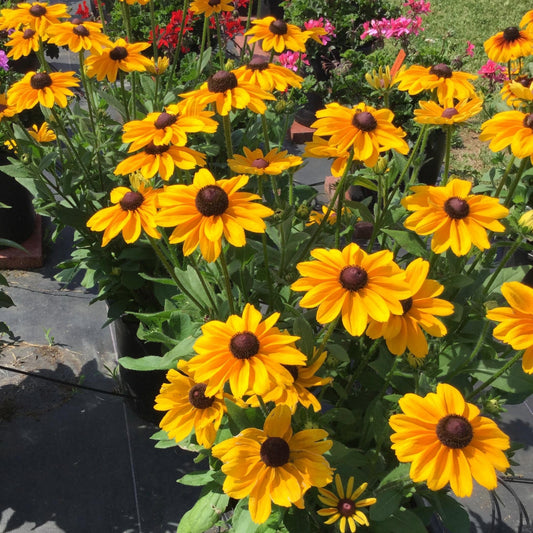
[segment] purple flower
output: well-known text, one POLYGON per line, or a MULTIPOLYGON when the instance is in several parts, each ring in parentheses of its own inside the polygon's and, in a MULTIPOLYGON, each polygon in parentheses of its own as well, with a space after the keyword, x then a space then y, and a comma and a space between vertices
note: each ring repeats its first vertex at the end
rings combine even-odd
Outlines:
POLYGON ((8 59, 6 53, 2 50, 0 50, 0 68, 4 69, 4 71, 8 71, 9 70, 8 59))

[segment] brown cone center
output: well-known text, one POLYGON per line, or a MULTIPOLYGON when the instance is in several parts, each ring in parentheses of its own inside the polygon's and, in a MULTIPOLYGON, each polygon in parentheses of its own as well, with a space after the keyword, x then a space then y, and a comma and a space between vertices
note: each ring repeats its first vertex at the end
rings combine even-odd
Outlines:
POLYGON ((159 155, 163 153, 164 153, 170 149, 170 145, 169 144, 163 145, 155 145, 151 140, 150 142, 144 149, 145 153, 151 155, 159 155))
POLYGON ((444 209, 446 213, 450 218, 455 219, 462 219, 469 215, 469 206, 466 200, 456 197, 452 197, 447 200, 444 205, 444 209))
POLYGON ((247 68, 251 70, 257 70, 261 71, 267 69, 269 65, 268 61, 266 61, 263 59, 259 57, 255 57, 248 63, 247 68))
POLYGON ((162 111, 154 123, 155 127, 158 129, 163 129, 172 125, 177 121, 177 115, 167 113, 162 111))
POLYGON ((365 132, 369 132, 374 130, 377 126, 377 122, 373 115, 369 112, 365 111, 356 112, 352 120, 352 124, 359 129, 365 132))
POLYGON ((458 114, 458 112, 456 108, 452 107, 453 108, 447 108, 443 111, 441 116, 444 118, 449 119, 458 114))
POLYGON ((142 194, 138 192, 134 191, 129 191, 131 192, 127 192, 119 202, 121 207, 125 211, 134 211, 139 208, 143 204, 144 198, 142 194))
POLYGON ((115 47, 110 51, 109 56, 112 60, 117 61, 123 60, 128 56, 128 52, 126 48, 122 46, 118 46, 116 47, 115 47))
POLYGON ((221 2, 221 0, 209 0, 208 3, 211 7, 213 7, 219 5, 221 2))
POLYGON ((290 449, 288 443, 283 439, 279 437, 268 437, 262 444, 260 450, 260 456, 262 461, 269 467, 277 467, 285 465, 288 461, 290 456, 290 449))
POLYGON ((74 34, 79 36, 88 37, 90 34, 89 30, 83 24, 79 24, 73 28, 73 32, 74 34))
POLYGON ((503 32, 503 37, 506 41, 511 42, 516 40, 520 38, 520 32, 518 28, 516 27, 507 27, 503 32))
POLYGON ((32 38, 35 35, 36 31, 30 28, 28 28, 24 30, 23 35, 23 39, 28 40, 32 38))
POLYGON ((31 77, 30 82, 31 87, 35 90, 43 89, 52 85, 52 80, 49 74, 45 72, 38 72, 31 77))
POLYGON ((409 298, 402 300, 400 300, 401 306, 402 304, 403 314, 405 314, 412 308, 413 302, 413 300, 410 296, 409 298))
POLYGON ((346 289, 352 291, 357 291, 365 287, 368 281, 368 276, 366 271, 362 268, 358 266, 349 266, 342 269, 339 278, 341 285, 346 289))
POLYGON ((258 353, 260 348, 260 344, 258 339, 255 334, 245 331, 237 334, 233 336, 230 342, 230 352, 238 359, 249 359, 258 353))
POLYGON ((212 216, 220 216, 226 211, 229 205, 229 200, 226 192, 220 187, 216 185, 208 185, 202 188, 201 188, 196 197, 195 204, 198 210, 202 215, 207 217, 212 216))
POLYGON ((436 430, 437 437, 443 444, 449 448, 456 449, 464 448, 469 445, 473 437, 473 430, 469 421, 461 415, 448 415, 440 420, 437 425, 436 430))
POLYGON ((524 117, 523 122, 524 127, 529 127, 527 128, 533 129, 533 114, 528 114, 524 117))
POLYGON ((223 70, 217 72, 208 78, 207 82, 208 90, 215 93, 222 93, 228 90, 232 90, 238 86, 238 81, 236 77, 232 72, 224 71, 223 70))
POLYGON ((298 370, 298 366, 294 365, 283 365, 289 372, 293 378, 294 381, 296 382, 298 378, 299 375, 298 370))
POLYGON ((8 106, 5 104, 0 104, 0 113, 3 113, 7 108, 8 110, 8 106))
POLYGON ((452 69, 447 65, 443 63, 442 63, 435 65, 430 68, 429 73, 435 75, 440 78, 451 78, 452 76, 452 69))
POLYGON ((262 158, 259 158, 252 161, 252 165, 254 168, 263 169, 268 167, 269 165, 268 161, 262 158))
POLYGON ((342 498, 344 499, 340 499, 337 505, 337 509, 341 516, 346 517, 352 516, 355 512, 356 508, 355 503, 352 499, 342 498))
POLYGON ((45 7, 41 5, 37 4, 34 4, 29 10, 29 12, 32 16, 37 17, 41 17, 47 13, 47 11, 45 7))
POLYGON ((286 22, 280 19, 277 19, 270 24, 269 29, 270 32, 276 35, 283 35, 287 34, 288 30, 288 26, 287 26, 286 22))
POLYGON ((214 402, 215 398, 213 397, 205 397, 206 384, 196 384, 190 389, 189 394, 189 400, 190 404, 194 407, 198 409, 205 409, 211 406, 214 402))

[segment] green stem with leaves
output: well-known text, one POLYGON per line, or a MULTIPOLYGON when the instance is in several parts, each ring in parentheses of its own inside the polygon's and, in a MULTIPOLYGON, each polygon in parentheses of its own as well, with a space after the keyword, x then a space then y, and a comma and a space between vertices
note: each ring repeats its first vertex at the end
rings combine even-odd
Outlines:
POLYGON ((506 198, 504 202, 504 206, 509 207, 512 203, 515 191, 521 178, 527 164, 529 160, 529 157, 522 159, 521 163, 515 177, 511 183, 508 189, 506 198))

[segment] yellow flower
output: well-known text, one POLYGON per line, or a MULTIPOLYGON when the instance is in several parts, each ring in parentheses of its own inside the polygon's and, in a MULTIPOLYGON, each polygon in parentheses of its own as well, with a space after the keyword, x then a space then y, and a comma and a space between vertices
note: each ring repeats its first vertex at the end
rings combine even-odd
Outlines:
POLYGON ((168 68, 170 61, 167 56, 160 56, 156 62, 154 57, 151 58, 151 63, 147 66, 147 70, 154 75, 160 75, 164 73, 168 68))
POLYGON ((16 108, 8 103, 7 95, 4 93, 0 93, 0 121, 5 118, 13 117, 16 113, 16 108))
POLYGON ((220 13, 223 11, 233 11, 234 7, 230 0, 193 0, 190 5, 190 9, 197 15, 202 14, 207 18, 212 16, 216 13, 220 13))
POLYGON ((503 451, 510 447, 509 439, 492 420, 481 416, 478 408, 474 405, 466 402, 459 391, 450 385, 441 383, 437 387, 436 393, 429 393, 423 398, 410 392, 401 398, 399 404, 404 414, 397 414, 390 417, 389 424, 395 432, 391 437, 393 443, 392 448, 400 462, 411 462, 410 476, 413 481, 418 482, 426 481, 429 489, 434 491, 441 490, 448 482, 457 497, 470 497, 473 489, 472 477, 487 490, 494 490, 497 486, 496 470, 503 472, 509 467, 509 463, 503 451))
POLYGON ((525 28, 530 24, 533 22, 533 10, 531 10, 527 12, 526 13, 522 18, 519 25, 520 28, 525 28))
POLYGON ((11 34, 9 39, 5 44, 6 46, 12 48, 8 51, 7 56, 15 60, 17 60, 28 55, 32 52, 37 52, 40 47, 40 38, 36 31, 30 28, 27 28, 23 30, 16 30, 11 34))
POLYGON ((341 533, 345 533, 347 523, 352 533, 355 533, 357 524, 366 526, 370 525, 367 517, 359 508, 366 507, 376 503, 376 498, 366 498, 359 501, 359 498, 366 489, 368 484, 364 483, 354 490, 354 477, 350 476, 345 492, 340 476, 335 473, 335 483, 337 495, 329 490, 320 487, 318 498, 322 503, 329 507, 316 511, 321 516, 328 516, 325 525, 332 524, 339 520, 339 528, 341 533))
POLYGON ((233 71, 239 82, 244 82, 258 86, 265 91, 271 92, 275 89, 279 91, 284 91, 289 87, 300 88, 303 78, 299 76, 288 68, 278 65, 269 62, 260 57, 254 57, 248 64, 238 68, 233 71))
POLYGON ((185 256, 192 254, 199 245, 203 258, 210 263, 214 261, 220 256, 223 236, 232 246, 241 247, 246 244, 245 230, 263 234, 267 226, 263 219, 273 214, 273 210, 253 201, 261 199, 257 194, 238 191, 247 184, 249 177, 242 175, 216 181, 212 174, 206 169, 200 169, 195 175, 192 185, 177 184, 166 187, 159 197, 160 211, 158 217, 158 225, 165 227, 175 227, 169 239, 172 244, 183 242, 183 252, 185 256))
POLYGON ((86 21, 82 21, 77 24, 70 22, 65 22, 58 24, 49 27, 48 32, 50 36, 49 42, 62 46, 68 46, 71 52, 77 53, 83 50, 90 50, 92 53, 101 54, 104 48, 109 48, 113 46, 110 40, 102 31, 102 24, 96 22, 86 21))
POLYGON ((126 243, 132 243, 138 240, 143 229, 152 238, 160 238, 160 234, 157 230, 155 221, 156 209, 156 199, 157 191, 141 184, 138 190, 134 191, 126 187, 115 187, 110 194, 110 199, 113 206, 101 209, 92 216, 87 222, 87 226, 93 231, 104 231, 102 243, 102 247, 106 246, 109 242, 121 232, 126 243))
POLYGON ((398 73, 394 81, 399 83, 398 90, 407 91, 412 95, 416 95, 425 90, 432 90, 436 89, 437 97, 440 102, 448 102, 454 99, 463 100, 475 95, 475 90, 470 80, 474 80, 478 76, 458 71, 454 71, 447 65, 442 63, 429 67, 414 65, 403 71, 398 73))
MULTIPOLYGON (((321 213, 317 211, 312 210, 309 215, 309 220, 306 224, 306 226, 310 226, 316 224, 320 224, 324 218, 328 210, 328 206, 322 205, 321 209, 321 213)), ((331 210, 327 220, 327 224, 333 225, 336 223, 337 215, 336 211, 331 210)), ((348 212, 346 208, 342 208, 342 214, 348 212)))
POLYGON ((50 5, 46 2, 35 2, 29 3, 24 2, 18 3, 15 9, 2 10, 2 14, 5 19, 4 24, 6 28, 13 28, 17 29, 21 26, 35 30, 41 38, 47 38, 47 28, 51 25, 60 23, 60 19, 69 18, 68 9, 66 4, 59 3, 50 5))
POLYGON ((466 255, 473 245, 482 250, 490 248, 486 231, 501 232, 506 228, 497 220, 506 217, 509 210, 499 203, 498 199, 487 196, 470 194, 472 183, 465 180, 453 179, 445 186, 438 187, 425 185, 415 186, 410 189, 416 194, 401 199, 401 203, 407 209, 414 212, 404 222, 405 227, 421 235, 432 235, 431 248, 433 252, 439 254, 451 247, 452 252, 458 256, 466 255))
POLYGON ((516 78, 505 82, 500 92, 504 101, 510 106, 516 108, 524 107, 525 109, 533 100, 533 79, 526 76, 519 76, 516 78))
POLYGON ((387 109, 378 110, 361 102, 355 108, 344 107, 337 103, 330 103, 323 109, 316 112, 317 120, 310 126, 316 129, 316 136, 330 136, 328 143, 341 152, 353 149, 355 159, 362 161, 366 166, 371 167, 377 163, 380 153, 391 149, 395 149, 405 155, 410 148, 402 138, 407 135, 402 129, 394 126, 392 122, 394 118, 393 113, 387 109))
POLYGON ((92 54, 86 59, 87 75, 90 77, 96 76, 98 81, 102 80, 106 77, 111 82, 115 82, 117 77, 118 71, 129 72, 135 71, 144 72, 151 64, 151 60, 142 55, 142 51, 150 47, 150 43, 135 43, 131 44, 123 39, 118 39, 115 43, 111 43, 111 47, 103 49, 102 54, 92 54))
POLYGON ((391 70, 390 66, 386 66, 384 69, 381 65, 378 70, 373 69, 371 73, 366 73, 365 78, 368 84, 373 88, 377 90, 387 90, 391 88, 396 82, 396 77, 398 73, 406 69, 403 65, 397 74, 391 76, 391 70))
POLYGON ((294 433, 291 427, 291 419, 290 410, 287 406, 281 405, 272 410, 265 422, 263 429, 249 428, 245 429, 237 436, 222 442, 213 447, 212 454, 223 462, 222 470, 226 475, 223 487, 224 492, 233 498, 240 499, 249 496, 249 510, 254 523, 263 523, 270 517, 272 503, 288 508, 293 504, 300 508, 304 508, 303 498, 306 491, 313 486, 323 487, 332 481, 332 469, 323 454, 331 448, 332 440, 326 440, 327 432, 321 429, 309 429, 294 433))
POLYGON ((370 321, 366 334, 373 339, 384 337, 389 351, 395 355, 401 355, 407 349, 419 358, 428 355, 428 344, 423 330, 435 337, 443 337, 447 332, 446 326, 435 316, 447 316, 453 314, 454 308, 452 304, 436 297, 443 293, 444 287, 435 280, 427 279, 429 268, 429 263, 419 258, 409 264, 405 271, 407 283, 412 292, 412 296, 402 301, 403 315, 391 315, 387 322, 370 321))
POLYGON ((280 317, 280 313, 275 313, 263 320, 260 312, 251 304, 246 304, 242 316, 232 315, 224 322, 213 320, 202 326, 202 336, 198 338, 193 347, 197 354, 188 363, 188 369, 195 381, 207 384, 205 395, 213 395, 224 388, 228 382, 233 395, 238 398, 253 394, 263 395, 269 392, 273 383, 284 386, 292 385, 293 377, 285 365, 305 366, 306 356, 294 347, 294 342, 300 338, 281 331, 274 325, 280 317))
POLYGON ((527 228, 529 231, 533 231, 533 210, 528 210, 521 216, 518 222, 520 226, 527 228))
POLYGON ((337 146, 331 144, 325 139, 317 135, 313 135, 313 140, 305 143, 305 149, 302 157, 325 158, 334 158, 331 167, 331 172, 334 177, 338 177, 343 176, 350 154, 347 150, 340 151, 337 146))
POLYGON ((19 81, 13 84, 7 93, 8 100, 8 104, 14 107, 18 113, 26 109, 30 109, 39 104, 51 109, 55 104, 61 107, 66 107, 68 103, 67 96, 72 96, 73 92, 69 89, 79 86, 79 80, 75 79, 75 72, 38 72, 30 71, 19 81))
POLYGON ((227 410, 224 400, 225 396, 222 391, 212 396, 205 396, 206 385, 202 383, 197 383, 188 376, 177 370, 170 369, 166 377, 170 383, 163 383, 160 392, 155 399, 154 410, 167 412, 158 425, 167 432, 169 438, 174 439, 179 442, 184 439, 194 430, 198 443, 206 448, 210 448, 214 442, 224 414, 227 410))
POLYGON ((38 142, 41 143, 49 142, 53 141, 57 139, 56 135, 54 131, 48 128, 47 122, 43 122, 39 128, 35 123, 29 131, 29 135, 38 142))
POLYGON ((299 156, 289 155, 287 151, 280 151, 276 148, 272 149, 265 155, 260 148, 252 151, 243 146, 244 155, 234 155, 233 159, 228 160, 229 167, 236 173, 242 173, 258 175, 277 175, 291 167, 301 165, 302 160, 299 156))
POLYGON ((253 27, 246 32, 244 36, 251 36, 248 40, 249 45, 260 40, 263 51, 269 51, 273 50, 279 54, 285 50, 289 50, 297 52, 306 52, 305 43, 308 37, 299 27, 285 22, 272 16, 268 16, 261 19, 252 20, 253 27))
POLYGON ((522 361, 523 371, 529 374, 533 374, 533 308, 531 305, 533 302, 533 289, 525 284, 518 282, 506 282, 501 286, 501 291, 510 307, 500 307, 492 309, 487 312, 487 318, 500 323, 495 328, 493 333, 494 337, 510 345, 516 350, 525 350, 522 361))
POLYGON ((301 262, 296 266, 302 277, 291 285, 292 290, 306 292, 299 304, 303 308, 318 307, 316 319, 321 324, 332 322, 341 314, 344 326, 349 333, 354 336, 362 335, 367 326, 369 318, 383 322, 387 321, 391 314, 401 315, 403 311, 401 301, 410 297, 411 293, 405 279, 405 273, 394 263, 392 252, 384 250, 369 255, 354 243, 350 243, 342 250, 313 249, 310 254, 316 261, 301 262))
POLYGON ((448 104, 441 105, 433 101, 419 101, 420 109, 414 109, 415 121, 422 124, 451 125, 461 123, 476 115, 482 111, 483 105, 483 101, 477 97, 453 102, 448 102, 448 104))
POLYGON ((233 108, 240 109, 247 108, 256 113, 261 114, 265 113, 266 107, 264 100, 275 100, 274 96, 264 91, 251 83, 239 82, 233 72, 221 70, 209 77, 207 81, 202 84, 199 89, 184 93, 179 95, 184 99, 179 105, 186 114, 190 106, 203 109, 210 103, 215 103, 217 113, 223 116, 228 114, 233 108))
POLYGON ((489 59, 495 62, 503 63, 533 54, 533 34, 527 30, 521 30, 516 27, 509 27, 504 30, 487 39, 484 43, 484 49, 489 59))

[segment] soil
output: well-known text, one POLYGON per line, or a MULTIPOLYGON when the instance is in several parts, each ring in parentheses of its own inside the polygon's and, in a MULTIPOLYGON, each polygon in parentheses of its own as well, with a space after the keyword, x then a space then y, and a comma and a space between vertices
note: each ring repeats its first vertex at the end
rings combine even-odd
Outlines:
POLYGON ((461 177, 468 178, 468 173, 475 173, 480 177, 488 170, 491 152, 488 147, 488 143, 479 140, 479 132, 476 130, 465 129, 460 132, 461 142, 461 147, 452 148, 450 167, 452 173, 460 175, 461 177))

